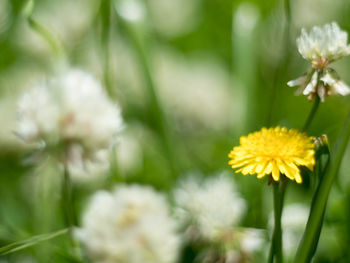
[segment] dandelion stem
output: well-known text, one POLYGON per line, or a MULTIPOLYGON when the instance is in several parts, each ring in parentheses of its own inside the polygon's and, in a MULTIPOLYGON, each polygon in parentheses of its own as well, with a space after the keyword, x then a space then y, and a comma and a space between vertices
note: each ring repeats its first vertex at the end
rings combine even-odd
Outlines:
POLYGON ((319 186, 314 195, 309 217, 306 228, 304 232, 303 237, 299 245, 297 253, 294 262, 297 263, 305 263, 310 262, 315 252, 317 243, 320 233, 324 215, 328 199, 329 194, 333 183, 338 173, 343 156, 350 137, 350 112, 349 112, 342 131, 341 135, 337 141, 334 152, 330 157, 330 163, 319 186))
POLYGON ((309 127, 311 123, 314 118, 317 111, 319 107, 320 101, 320 99, 318 95, 316 95, 313 106, 304 125, 302 129, 302 131, 306 132, 309 127))
POLYGON ((284 200, 285 192, 285 185, 282 183, 277 182, 273 182, 273 189, 274 211, 274 228, 269 257, 268 262, 273 262, 274 257, 276 263, 282 263, 283 261, 283 254, 282 250, 283 246, 282 237, 282 229, 281 220, 284 200))

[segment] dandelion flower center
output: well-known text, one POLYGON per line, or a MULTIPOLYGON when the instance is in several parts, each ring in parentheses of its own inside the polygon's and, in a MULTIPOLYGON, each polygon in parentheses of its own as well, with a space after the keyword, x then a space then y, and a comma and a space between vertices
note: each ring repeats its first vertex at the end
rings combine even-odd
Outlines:
POLYGON ((252 133, 247 136, 240 137, 240 145, 234 148, 229 154, 230 159, 229 164, 233 169, 239 168, 236 172, 244 175, 251 174, 256 174, 259 179, 267 175, 271 174, 274 181, 279 181, 281 174, 292 180, 294 180, 298 183, 302 183, 299 166, 304 166, 312 170, 315 163, 314 154, 314 145, 311 137, 307 137, 305 134, 293 129, 282 128, 278 127, 268 129, 264 128, 260 131, 252 133))

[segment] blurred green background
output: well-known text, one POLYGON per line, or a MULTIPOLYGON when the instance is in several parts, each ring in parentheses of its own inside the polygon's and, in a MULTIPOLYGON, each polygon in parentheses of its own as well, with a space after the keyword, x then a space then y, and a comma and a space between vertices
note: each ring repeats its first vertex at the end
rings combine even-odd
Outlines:
MULTIPOLYGON (((303 74, 309 65, 298 53, 294 42, 301 29, 335 21, 346 31, 350 31, 350 2, 345 0, 295 0, 290 3, 290 23, 287 22, 284 1, 272 0, 263 1, 195 0, 141 0, 137 8, 128 7, 129 1, 87 0, 42 0, 35 2, 32 17, 61 41, 70 65, 90 71, 104 82, 111 97, 121 105, 126 127, 108 180, 95 185, 77 184, 74 190, 75 205, 79 215, 83 210, 90 195, 98 189, 110 189, 114 183, 122 181, 149 184, 164 192, 170 192, 178 178, 189 172, 200 172, 206 175, 225 170, 234 174, 227 165, 228 153, 239 141, 239 137, 267 125, 281 125, 291 128, 301 128, 313 104, 303 96, 294 96, 295 89, 286 86, 286 82, 303 74), (149 86, 153 87, 159 100, 161 110, 155 105, 149 86), (149 66, 149 74, 144 69, 144 62, 149 66), (167 119, 164 124, 161 114, 167 119)), ((60 62, 42 37, 29 26, 23 11, 26 1, 16 0, 0 0, 0 232, 0 246, 38 234, 51 232, 64 227, 60 198, 59 175, 49 164, 38 167, 26 162, 29 149, 13 132, 16 126, 16 102, 19 96, 44 76, 52 73, 60 62)), ((318 252, 314 262, 350 262, 350 153, 346 152, 340 173, 331 193, 318 252)), ((269 214, 272 210, 272 196, 266 180, 234 175, 241 192, 250 206, 243 225, 249 227, 266 228, 269 214)), ((330 97, 321 106, 308 132, 310 136, 328 135, 331 147, 340 133, 346 115, 350 108, 350 97, 330 97)), ((63 236, 48 242, 0 258, 0 262, 70 262, 67 253, 68 242, 63 236)), ((302 202, 309 205, 313 188, 307 179, 303 185, 292 184, 287 194, 286 203, 302 202)), ((332 65, 346 82, 350 84, 350 58, 346 58, 332 65)))

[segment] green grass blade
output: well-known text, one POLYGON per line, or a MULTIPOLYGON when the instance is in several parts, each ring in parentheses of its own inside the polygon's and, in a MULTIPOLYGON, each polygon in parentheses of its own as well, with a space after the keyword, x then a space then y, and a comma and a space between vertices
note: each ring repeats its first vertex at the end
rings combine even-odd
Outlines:
POLYGON ((0 255, 4 255, 16 252, 17 251, 24 249, 28 247, 33 246, 41 242, 43 242, 65 234, 68 233, 68 229, 64 229, 51 233, 34 236, 26 240, 15 242, 11 244, 4 246, 0 248, 0 255))

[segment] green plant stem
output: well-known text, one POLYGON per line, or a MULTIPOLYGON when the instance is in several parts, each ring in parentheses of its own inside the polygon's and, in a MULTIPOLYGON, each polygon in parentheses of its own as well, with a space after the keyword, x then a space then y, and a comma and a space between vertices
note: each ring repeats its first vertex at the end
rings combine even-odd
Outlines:
POLYGON ((273 190, 274 212, 274 229, 272 239, 268 261, 270 263, 274 262, 274 258, 276 263, 282 263, 283 261, 283 253, 282 230, 282 226, 281 222, 284 200, 286 186, 281 182, 273 182, 273 190))
MULTIPOLYGON (((316 95, 315 98, 314 103, 306 121, 302 129, 303 132, 307 131, 311 123, 314 118, 317 111, 319 107, 320 101, 320 99, 318 95, 316 95)), ((317 84, 318 86, 318 83, 317 84)))
POLYGON ((72 192, 72 188, 70 176, 66 162, 64 166, 63 179, 63 184, 62 188, 63 194, 63 205, 66 223, 68 229, 69 239, 72 247, 73 253, 77 260, 81 261, 81 255, 80 250, 79 243, 76 239, 74 234, 75 218, 75 211, 73 205, 72 192))
POLYGON ((350 137, 350 112, 349 112, 341 135, 337 141, 335 149, 333 153, 330 157, 330 163, 328 169, 327 169, 323 178, 320 183, 319 187, 314 195, 309 217, 306 228, 301 241, 299 245, 297 253, 294 262, 297 263, 305 263, 310 262, 312 258, 316 248, 317 243, 316 242, 320 233, 324 215, 328 199, 329 194, 333 183, 338 173, 343 156, 350 137))
POLYGON ((74 226, 74 211, 72 203, 72 190, 70 176, 68 170, 68 169, 65 164, 64 170, 63 183, 63 197, 64 203, 65 217, 70 234, 71 234, 72 229, 74 226))

